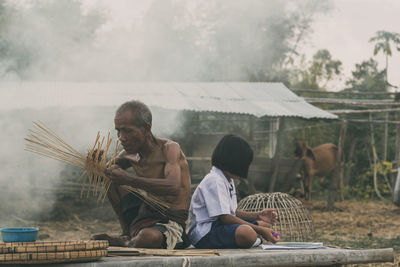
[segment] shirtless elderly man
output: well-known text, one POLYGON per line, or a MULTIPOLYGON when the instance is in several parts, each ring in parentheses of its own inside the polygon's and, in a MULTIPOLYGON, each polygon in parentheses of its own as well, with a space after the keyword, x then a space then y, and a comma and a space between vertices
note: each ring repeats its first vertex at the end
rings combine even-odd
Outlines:
POLYGON ((152 121, 151 111, 146 105, 138 101, 130 101, 121 105, 116 112, 114 121, 120 142, 124 148, 118 156, 116 162, 109 174, 112 183, 108 193, 108 197, 112 206, 118 217, 123 232, 120 237, 111 237, 106 234, 96 235, 91 239, 102 240, 108 240, 112 246, 123 246, 143 248, 185 248, 190 244, 185 233, 185 224, 187 219, 190 196, 190 178, 188 164, 179 144, 170 140, 154 137, 151 131, 152 121), (123 189, 121 185, 127 185, 144 190, 156 196, 169 205, 170 209, 163 215, 151 208, 133 194, 123 189), (134 168, 135 174, 124 171, 130 167, 134 168))

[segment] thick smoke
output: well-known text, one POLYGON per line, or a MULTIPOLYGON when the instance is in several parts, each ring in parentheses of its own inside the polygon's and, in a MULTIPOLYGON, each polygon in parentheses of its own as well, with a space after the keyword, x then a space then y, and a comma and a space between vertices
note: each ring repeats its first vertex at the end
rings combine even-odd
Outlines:
MULTIPOLYGON (((72 168, 62 163, 24 150, 25 143, 24 139, 28 133, 28 129, 33 129, 32 121, 41 120, 67 142, 84 155, 94 142, 98 130, 103 136, 110 132, 113 139, 116 140, 116 135, 113 123, 114 114, 116 107, 92 107, 86 108, 77 106, 75 107, 49 107, 41 109, 24 109, 2 110, 0 117, 1 136, 3 140, 0 144, 0 160, 1 164, 0 187, 0 202, 4 204, 0 208, 0 226, 10 225, 16 221, 20 223, 26 220, 36 220, 41 217, 47 218, 52 217, 54 200, 61 198, 71 190, 71 183, 80 184, 80 179, 81 170, 72 168)), ((153 130, 156 136, 167 136, 173 133, 177 120, 178 113, 174 112, 153 108, 153 130)), ((74 201, 78 200, 80 195, 76 194, 74 201)), ((69 205, 72 203, 63 203, 59 205, 69 205)), ((94 203, 94 198, 89 199, 94 203)))
POLYGON ((103 3, 86 0, 84 5, 78 0, 28 0, 19 2, 3 0, 0 11, 4 22, 0 28, 2 41, 0 45, 6 56, 0 57, 0 78, 11 80, 34 80, 81 81, 86 82, 105 81, 233 81, 264 78, 281 65, 286 57, 295 52, 300 43, 305 41, 313 15, 329 8, 330 1, 256 0, 219 1, 155 0, 139 5, 143 1, 116 1, 115 5, 121 5, 121 9, 135 10, 141 7, 135 14, 128 13, 132 18, 116 22, 116 18, 122 14, 103 3))
MULTIPOLYGON (((6 1, 0 0, 0 80, 17 83, 34 81, 79 82, 190 81, 244 81, 270 78, 274 70, 284 65, 284 61, 309 32, 309 23, 314 13, 323 11, 329 1, 304 1, 313 4, 313 10, 297 1, 266 0, 209 1, 165 0, 155 0, 139 5, 143 1, 111 1, 130 9, 139 9, 132 18, 116 19, 118 13, 101 1, 47 0, 6 1)), ((24 151, 24 139, 32 125, 32 121, 41 120, 58 133, 69 143, 84 153, 93 142, 98 130, 105 134, 109 131, 113 132, 113 117, 116 106, 80 107, 72 104, 83 100, 71 98, 68 107, 25 108, 13 103, 9 109, 2 110, 0 114, 1 139, 0 148, 1 173, 0 178, 0 200, 4 205, 0 212, 9 216, 0 215, 0 226, 5 225, 14 217, 25 218, 52 210, 52 200, 59 192, 55 189, 60 182, 60 173, 64 168, 63 164, 24 151)), ((154 110, 154 134, 161 136, 170 135, 180 129, 179 114, 154 110)), ((27 96, 15 90, 15 94, 24 102, 27 96)), ((52 104, 50 97, 41 101, 52 104)), ((89 103, 92 99, 83 99, 89 103)))

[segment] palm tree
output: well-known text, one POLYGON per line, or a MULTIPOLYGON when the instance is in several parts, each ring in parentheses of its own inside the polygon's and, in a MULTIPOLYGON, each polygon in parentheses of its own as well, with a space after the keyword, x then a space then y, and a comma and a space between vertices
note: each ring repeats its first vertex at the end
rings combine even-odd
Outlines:
POLYGON ((376 42, 374 49, 374 55, 377 55, 381 50, 385 55, 386 62, 385 73, 386 83, 388 83, 387 75, 388 71, 388 57, 392 55, 392 50, 390 44, 393 43, 398 51, 400 51, 400 35, 399 33, 383 31, 377 31, 375 36, 371 38, 370 38, 369 42, 376 42))
MULTIPOLYGON (((390 45, 392 42, 398 51, 400 51, 400 35, 399 33, 383 31, 377 31, 374 37, 370 38, 369 42, 376 42, 374 49, 374 55, 377 55, 381 50, 385 55, 386 62, 385 73, 386 87, 391 86, 397 88, 397 87, 391 85, 388 81, 388 57, 392 55, 392 51, 390 45)), ((388 126, 387 122, 385 123, 384 141, 383 156, 383 160, 386 161, 387 151, 387 138, 388 126)), ((388 113, 386 113, 386 121, 388 118, 388 113)))

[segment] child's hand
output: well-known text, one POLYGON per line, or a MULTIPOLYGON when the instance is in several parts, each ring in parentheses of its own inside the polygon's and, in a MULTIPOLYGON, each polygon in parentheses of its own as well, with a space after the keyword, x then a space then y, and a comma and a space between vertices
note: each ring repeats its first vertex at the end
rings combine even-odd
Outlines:
POLYGON ((271 225, 273 225, 277 222, 278 218, 278 215, 274 209, 264 209, 258 213, 258 218, 263 221, 271 225))
POLYGON ((264 239, 273 243, 275 243, 279 241, 280 240, 279 235, 275 236, 273 235, 274 231, 272 229, 264 227, 262 227, 261 231, 259 233, 264 239))

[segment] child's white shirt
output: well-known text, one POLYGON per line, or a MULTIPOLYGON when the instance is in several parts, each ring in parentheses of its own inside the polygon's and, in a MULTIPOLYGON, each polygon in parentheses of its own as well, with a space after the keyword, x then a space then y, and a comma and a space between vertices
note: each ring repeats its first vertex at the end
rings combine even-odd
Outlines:
POLYGON ((213 166, 209 174, 206 175, 196 189, 191 200, 189 212, 189 239, 194 245, 211 230, 212 223, 217 220, 219 215, 230 214, 236 217, 237 202, 236 191, 233 179, 227 179, 221 170, 214 166, 213 166))

